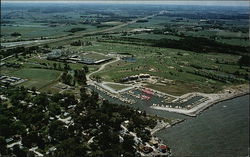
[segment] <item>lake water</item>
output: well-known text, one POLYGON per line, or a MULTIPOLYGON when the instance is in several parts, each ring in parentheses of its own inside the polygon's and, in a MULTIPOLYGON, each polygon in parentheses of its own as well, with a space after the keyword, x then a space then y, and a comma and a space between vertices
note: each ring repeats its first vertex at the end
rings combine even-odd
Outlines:
POLYGON ((241 97, 219 103, 213 106, 195 118, 189 118, 184 122, 167 129, 160 131, 156 135, 163 139, 172 149, 173 156, 181 156, 214 157, 244 157, 248 155, 249 139, 249 95, 241 97))
MULTIPOLYGON (((248 155, 249 133, 249 95, 244 96, 222 102, 214 105, 200 114, 196 117, 190 117, 175 113, 165 111, 157 110, 150 108, 151 103, 146 101, 137 101, 137 103, 130 105, 132 106, 146 111, 147 113, 157 115, 162 117, 175 118, 185 119, 187 120, 170 128, 165 129, 155 134, 160 138, 172 149, 172 153, 174 157, 245 157, 248 155)), ((117 99, 112 99, 101 92, 96 91, 106 99, 113 103, 120 104, 129 105, 122 102, 117 99)))

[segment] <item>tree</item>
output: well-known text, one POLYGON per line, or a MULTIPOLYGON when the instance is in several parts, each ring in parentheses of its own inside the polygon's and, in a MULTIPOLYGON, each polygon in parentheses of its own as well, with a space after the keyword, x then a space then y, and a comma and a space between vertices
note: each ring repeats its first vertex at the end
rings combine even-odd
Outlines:
POLYGON ((78 84, 82 85, 86 85, 86 81, 87 81, 86 77, 85 70, 74 70, 74 74, 75 80, 76 80, 78 84))
POLYGON ((10 127, 13 131, 14 134, 22 135, 22 134, 26 133, 26 127, 23 123, 22 121, 13 121, 15 122, 11 123, 10 127))
POLYGON ((140 137, 143 142, 147 142, 151 139, 151 135, 149 130, 145 129, 140 129, 136 128, 135 131, 138 137, 140 137))
POLYGON ((11 136, 12 134, 13 136, 13 131, 11 129, 9 124, 13 123, 12 122, 9 118, 4 115, 0 114, 0 136, 7 137, 11 136))
POLYGON ((26 157, 26 154, 24 150, 20 149, 19 145, 14 145, 13 148, 13 153, 18 157, 26 157))
POLYGON ((62 70, 61 64, 59 62, 58 64, 58 69, 61 70, 62 70))
POLYGON ((54 63, 53 64, 54 69, 57 69, 57 65, 58 64, 54 63))
POLYGON ((78 104, 76 103, 78 102, 73 94, 64 94, 65 100, 64 98, 65 106, 64 104, 65 108, 67 106, 78 104))
POLYGON ((36 91, 36 87, 34 86, 32 86, 31 90, 34 94, 36 91))
POLYGON ((51 122, 49 126, 49 132, 50 136, 56 139, 57 140, 62 140, 67 138, 68 136, 68 132, 66 127, 65 127, 63 122, 58 120, 51 122))
POLYGON ((94 75, 93 77, 97 82, 101 82, 101 77, 98 75, 94 75))
POLYGON ((18 56, 18 53, 15 53, 15 57, 17 60, 18 56))
POLYGON ((71 70, 70 66, 66 63, 64 65, 64 71, 66 71, 71 70))
POLYGON ((41 106, 45 107, 49 105, 49 101, 48 96, 44 93, 42 93, 38 95, 34 98, 34 103, 41 106))
POLYGON ((30 131, 30 133, 24 136, 23 135, 22 141, 23 145, 27 147, 31 147, 35 145, 39 146, 39 148, 44 149, 45 143, 41 136, 37 131, 30 131))
POLYGON ((44 48, 49 48, 49 46, 50 45, 46 44, 45 43, 44 48))
POLYGON ((89 71, 89 69, 87 65, 84 65, 83 68, 85 73, 88 73, 89 71))
POLYGON ((60 106, 56 103, 54 102, 55 103, 50 103, 48 107, 49 112, 53 114, 51 115, 59 115, 61 112, 60 106))
POLYGON ((89 150, 88 145, 87 147, 87 143, 83 142, 85 143, 80 143, 80 142, 76 137, 74 138, 69 138, 62 141, 58 146, 56 151, 55 151, 53 156, 58 157, 63 157, 61 156, 68 157, 75 157, 79 156, 78 157, 86 155, 88 150, 89 150))
POLYGON ((238 62, 239 65, 242 66, 250 66, 250 56, 246 55, 242 55, 244 56, 241 56, 238 62))
POLYGON ((18 37, 16 36, 21 36, 21 34, 17 32, 13 32, 12 34, 11 32, 11 36, 18 37))
POLYGON ((5 155, 7 155, 7 144, 4 137, 2 136, 0 136, 0 154, 5 155))
POLYGON ((125 135, 123 138, 124 140, 122 144, 122 146, 125 152, 135 153, 135 151, 136 151, 134 147, 135 145, 134 137, 130 135, 125 135))
POLYGON ((73 79, 71 75, 65 72, 63 72, 63 74, 61 76, 61 81, 66 84, 68 85, 72 85, 72 79, 73 79))

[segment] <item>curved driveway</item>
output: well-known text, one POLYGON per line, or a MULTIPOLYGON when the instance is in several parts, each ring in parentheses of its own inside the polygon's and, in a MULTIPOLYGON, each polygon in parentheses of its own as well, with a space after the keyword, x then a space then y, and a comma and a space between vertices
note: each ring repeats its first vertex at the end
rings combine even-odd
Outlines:
POLYGON ((118 56, 116 59, 110 62, 108 62, 102 65, 101 66, 99 69, 86 75, 87 81, 92 81, 88 83, 94 82, 90 79, 90 76, 98 72, 99 72, 105 68, 107 64, 108 65, 111 64, 120 60, 120 59, 118 56))

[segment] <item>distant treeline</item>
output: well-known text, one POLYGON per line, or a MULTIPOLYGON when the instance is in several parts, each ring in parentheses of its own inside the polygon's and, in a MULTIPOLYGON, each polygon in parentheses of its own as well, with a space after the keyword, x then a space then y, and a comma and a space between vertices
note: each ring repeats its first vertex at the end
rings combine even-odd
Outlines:
POLYGON ((37 46, 28 47, 20 46, 21 47, 17 47, 5 50, 3 49, 1 49, 0 56, 0 58, 3 58, 11 55, 15 55, 17 57, 18 54, 27 55, 25 54, 30 54, 34 52, 43 53, 47 53, 50 51, 46 50, 48 49, 40 48, 37 46))
POLYGON ((232 20, 245 19, 249 19, 249 14, 245 13, 237 14, 228 14, 222 13, 224 14, 213 13, 205 12, 205 10, 202 14, 201 12, 199 13, 170 13, 159 15, 157 16, 162 16, 175 17, 179 17, 193 19, 219 19, 232 20))
POLYGON ((85 28, 71 28, 71 29, 67 31, 73 33, 80 31, 83 31, 87 29, 85 28))
POLYGON ((135 22, 140 23, 144 23, 149 21, 145 19, 141 19, 143 20, 138 20, 135 22))
MULTIPOLYGON (((221 75, 212 73, 207 71, 201 70, 198 70, 194 71, 186 71, 186 72, 197 75, 207 78, 222 82, 227 83, 229 82, 234 83, 243 83, 246 81, 242 78, 238 78, 233 75, 221 75)), ((246 77, 245 79, 247 80, 248 78, 246 77)))
POLYGON ((172 48, 181 49, 189 51, 191 51, 203 53, 213 52, 218 53, 237 54, 246 54, 250 52, 250 47, 246 47, 230 45, 222 43, 216 42, 216 41, 205 38, 199 37, 185 37, 182 39, 178 40, 164 39, 156 40, 153 46, 160 47, 172 48))
POLYGON ((149 45, 156 47, 172 48, 185 50, 187 51, 191 51, 199 53, 224 53, 228 54, 245 55, 243 56, 249 55, 250 51, 250 47, 249 46, 243 47, 245 46, 228 45, 230 44, 221 43, 211 39, 200 37, 182 36, 182 39, 178 40, 168 39, 165 38, 157 40, 151 39, 142 39, 131 37, 122 37, 102 36, 106 38, 99 41, 112 42, 117 42, 121 43, 125 41, 129 41, 131 43, 138 45, 149 45))

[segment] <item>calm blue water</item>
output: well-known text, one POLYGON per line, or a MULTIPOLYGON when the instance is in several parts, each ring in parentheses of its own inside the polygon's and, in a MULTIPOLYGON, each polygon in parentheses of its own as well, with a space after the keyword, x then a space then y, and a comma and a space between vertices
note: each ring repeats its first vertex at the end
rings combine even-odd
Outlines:
MULTIPOLYGON (((157 115, 163 117, 174 118, 187 119, 187 120, 170 128, 165 129, 155 134, 160 138, 172 149, 172 153, 174 157, 242 157, 246 157, 248 154, 249 132, 249 95, 240 97, 226 101, 216 104, 203 112, 195 118, 182 115, 165 111, 155 110, 149 107, 153 102, 147 101, 137 100, 137 103, 130 105, 132 106, 146 111, 147 113, 157 115)), ((107 96, 101 92, 96 91, 106 99, 113 103, 120 104, 129 105, 122 102, 117 99, 113 99, 107 96)))
POLYGON ((186 121, 175 126, 161 131, 156 134, 167 143, 172 149, 173 156, 188 156, 211 157, 239 157, 248 155, 249 139, 249 95, 248 95, 219 103, 213 106, 195 118, 188 118, 186 121))

